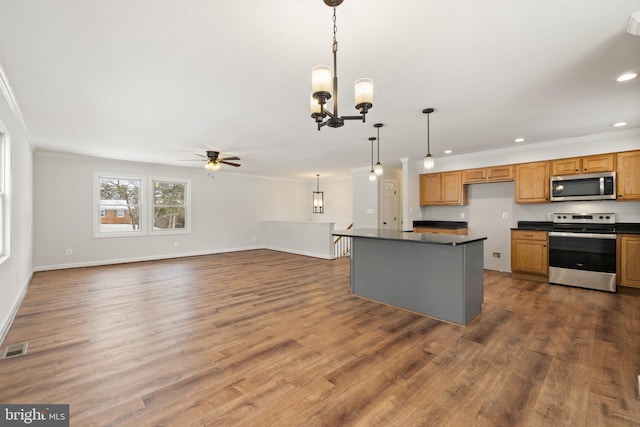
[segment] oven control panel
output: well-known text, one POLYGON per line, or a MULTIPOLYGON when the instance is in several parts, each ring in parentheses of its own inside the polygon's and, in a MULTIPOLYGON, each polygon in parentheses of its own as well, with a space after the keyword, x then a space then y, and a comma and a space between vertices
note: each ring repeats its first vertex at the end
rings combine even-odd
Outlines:
POLYGON ((615 224, 615 213, 594 213, 590 214, 586 213, 553 213, 553 223, 566 224, 615 224))

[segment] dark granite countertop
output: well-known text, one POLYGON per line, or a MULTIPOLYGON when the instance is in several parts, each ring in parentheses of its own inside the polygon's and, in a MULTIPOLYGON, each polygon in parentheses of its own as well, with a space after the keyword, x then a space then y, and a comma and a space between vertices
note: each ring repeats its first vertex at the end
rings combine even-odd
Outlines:
POLYGON ((426 220, 414 220, 413 223, 413 227, 424 227, 433 228, 452 229, 456 229, 467 228, 468 226, 467 222, 461 221, 448 221, 426 220))
POLYGON ((363 228, 363 229, 340 230, 332 232, 334 236, 354 237, 387 240, 393 240, 428 244, 449 245, 453 246, 465 244, 488 239, 484 236, 470 236, 443 234, 418 233, 384 229, 363 228))

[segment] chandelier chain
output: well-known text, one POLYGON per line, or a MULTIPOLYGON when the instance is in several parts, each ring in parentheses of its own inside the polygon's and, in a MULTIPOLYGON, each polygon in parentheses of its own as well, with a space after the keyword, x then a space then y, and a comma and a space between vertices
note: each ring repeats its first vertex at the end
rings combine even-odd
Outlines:
POLYGON ((336 14, 336 7, 334 7, 333 10, 333 19, 332 17, 333 23, 333 46, 332 44, 334 54, 337 52, 338 48, 337 35, 336 14))

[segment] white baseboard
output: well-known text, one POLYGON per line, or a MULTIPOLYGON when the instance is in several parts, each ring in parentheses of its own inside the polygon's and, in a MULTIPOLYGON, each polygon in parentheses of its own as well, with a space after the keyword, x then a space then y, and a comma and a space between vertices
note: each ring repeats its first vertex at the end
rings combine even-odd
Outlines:
POLYGON ((336 257, 332 257, 326 254, 310 252, 296 250, 287 248, 283 248, 271 246, 266 246, 263 248, 267 249, 282 252, 290 253, 312 257, 326 259, 333 259, 336 257))
POLYGON ((18 311, 25 297, 30 283, 33 276, 33 270, 28 276, 23 286, 22 292, 18 296, 15 301, 9 314, 0 326, 0 347, 1 347, 6 337, 18 311))
POLYGON ((251 247, 232 248, 228 248, 216 250, 199 251, 195 252, 145 256, 141 257, 101 260, 73 263, 35 266, 34 271, 38 272, 43 271, 98 266, 118 264, 168 259, 215 254, 219 253, 234 252, 259 249, 264 249, 264 246, 249 246, 251 247))

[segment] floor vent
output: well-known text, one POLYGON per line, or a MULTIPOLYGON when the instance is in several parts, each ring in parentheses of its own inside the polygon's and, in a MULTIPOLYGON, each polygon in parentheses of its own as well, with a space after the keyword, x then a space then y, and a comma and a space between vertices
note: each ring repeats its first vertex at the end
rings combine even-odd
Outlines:
POLYGON ((6 347, 2 354, 1 359, 6 359, 25 355, 27 352, 28 342, 22 343, 6 347))

